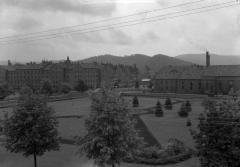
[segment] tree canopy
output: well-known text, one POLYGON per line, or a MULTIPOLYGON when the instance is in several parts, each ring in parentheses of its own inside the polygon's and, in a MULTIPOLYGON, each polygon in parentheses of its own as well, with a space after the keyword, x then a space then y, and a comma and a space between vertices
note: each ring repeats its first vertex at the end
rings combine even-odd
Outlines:
POLYGON ((4 133, 6 136, 6 149, 11 152, 18 153, 23 153, 24 156, 34 155, 35 165, 36 167, 36 156, 42 156, 46 151, 55 150, 59 150, 58 133, 56 128, 58 123, 54 114, 54 110, 46 105, 46 101, 36 95, 31 94, 25 95, 19 98, 18 103, 14 110, 12 115, 10 117, 6 117, 4 123, 4 133))
POLYGON ((232 104, 229 102, 221 102, 219 105, 215 102, 204 103, 206 104, 207 111, 205 114, 201 114, 199 118, 200 122, 198 127, 198 131, 193 132, 193 136, 196 142, 196 144, 199 154, 201 165, 205 167, 206 166, 231 167, 236 167, 240 166, 240 161, 239 157, 240 153, 240 124, 239 107, 237 110, 237 105, 232 104))
POLYGON ((110 165, 115 166, 115 164, 119 164, 127 157, 132 155, 137 149, 141 141, 138 137, 136 130, 134 128, 134 124, 124 101, 119 97, 111 93, 102 92, 104 93, 92 96, 92 110, 90 115, 86 121, 86 125, 87 133, 80 141, 81 145, 81 151, 86 153, 87 157, 94 160, 96 164, 102 167, 106 165, 110 165))

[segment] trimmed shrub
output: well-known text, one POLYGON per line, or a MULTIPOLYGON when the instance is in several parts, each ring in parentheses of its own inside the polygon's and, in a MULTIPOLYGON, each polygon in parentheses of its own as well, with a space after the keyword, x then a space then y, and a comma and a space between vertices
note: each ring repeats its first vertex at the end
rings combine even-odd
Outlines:
POLYGON ((189 112, 193 111, 192 110, 192 109, 190 101, 187 100, 185 106, 186 104, 186 110, 189 112))
POLYGON ((189 118, 186 123, 186 126, 189 127, 192 125, 191 120, 189 118))
POLYGON ((170 98, 167 98, 165 102, 165 109, 168 110, 172 110, 172 102, 170 98))
POLYGON ((155 114, 157 117, 162 117, 163 115, 162 106, 159 100, 156 105, 155 114))
POLYGON ((133 102, 133 107, 138 107, 139 106, 139 102, 137 96, 134 96, 133 99, 132 104, 133 102))
POLYGON ((186 108, 186 104, 184 103, 182 103, 180 110, 178 113, 179 116, 182 117, 188 117, 188 112, 186 108))

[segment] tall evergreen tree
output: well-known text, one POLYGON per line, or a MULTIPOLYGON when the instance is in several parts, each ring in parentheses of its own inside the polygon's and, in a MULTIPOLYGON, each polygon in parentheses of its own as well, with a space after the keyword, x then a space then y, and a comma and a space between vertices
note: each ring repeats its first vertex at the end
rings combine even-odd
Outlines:
POLYGON ((139 106, 139 102, 137 96, 134 96, 132 101, 133 107, 138 107, 139 106))
POLYGON ((138 147, 141 141, 138 137, 136 130, 134 128, 134 124, 124 101, 119 97, 110 93, 103 92, 102 94, 94 96, 92 102, 92 110, 90 115, 86 121, 86 125, 87 133, 83 138, 80 138, 81 152, 84 152, 89 159, 94 159, 95 164, 100 165, 98 166, 103 167, 106 165, 110 165, 113 167, 117 164, 120 164, 125 158, 130 156, 134 154, 138 147))
POLYGON ((34 157, 34 166, 37 167, 37 156, 43 155, 46 151, 55 150, 59 150, 58 133, 56 128, 58 124, 55 115, 54 117, 54 112, 52 108, 47 107, 46 101, 43 100, 37 96, 32 94, 25 94, 20 97, 17 105, 14 110, 12 115, 8 119, 7 115, 4 122, 4 133, 6 136, 6 143, 5 148, 11 152, 18 153, 23 153, 24 156, 28 156, 33 155, 34 157))

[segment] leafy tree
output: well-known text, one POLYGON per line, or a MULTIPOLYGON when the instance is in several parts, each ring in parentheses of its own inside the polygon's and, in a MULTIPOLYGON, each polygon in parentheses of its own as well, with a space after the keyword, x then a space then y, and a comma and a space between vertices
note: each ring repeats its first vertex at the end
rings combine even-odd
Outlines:
POLYGON ((133 99, 132 104, 133 102, 133 107, 138 107, 139 106, 139 102, 137 96, 134 96, 133 99))
POLYGON ((163 113, 161 103, 159 100, 156 105, 156 109, 155 114, 156 116, 161 117, 163 116, 163 113))
POLYGON ((168 110, 172 110, 172 102, 170 98, 167 98, 165 102, 165 109, 168 110))
POLYGON ((3 99, 11 93, 12 91, 7 83, 2 83, 4 84, 0 84, 0 99, 3 99))
POLYGON ((61 83, 61 92, 65 94, 69 93, 72 89, 70 85, 67 83, 61 83))
POLYGON ((32 95, 33 91, 32 90, 29 86, 25 85, 22 87, 21 86, 20 92, 19 92, 22 98, 23 97, 32 95))
POLYGON ((134 154, 138 147, 141 141, 138 137, 136 130, 134 128, 134 124, 124 101, 119 97, 109 92, 105 92, 93 96, 92 101, 92 110, 90 115, 86 121, 85 125, 87 130, 87 134, 82 138, 79 139, 79 143, 81 144, 81 152, 86 154, 89 159, 94 159, 94 163, 102 167, 106 165, 110 165, 113 167, 117 164, 120 164, 125 158, 130 156, 134 154))
POLYGON ((86 84, 85 84, 83 80, 79 80, 76 86, 75 85, 75 90, 80 91, 78 92, 83 92, 87 90, 88 88, 86 84))
POLYGON ((186 107, 186 104, 184 103, 183 102, 178 113, 179 116, 182 117, 188 117, 188 111, 186 107))
POLYGON ((46 79, 42 80, 41 83, 40 92, 47 95, 52 95, 53 91, 53 85, 51 81, 46 79))
POLYGON ((36 95, 31 94, 29 95, 25 94, 22 98, 19 98, 18 103, 14 110, 12 115, 10 117, 6 116, 4 123, 4 133, 6 136, 6 142, 5 146, 8 151, 16 153, 23 153, 24 156, 28 156, 33 155, 34 159, 34 166, 37 167, 37 156, 43 155, 46 151, 55 150, 59 150, 58 133, 56 128, 58 124, 55 115, 54 117, 54 112, 52 108, 48 107, 46 101, 45 101, 36 95))
POLYGON ((215 103, 207 103, 212 106, 208 106, 209 110, 204 114, 200 114, 199 120, 198 131, 193 131, 192 133, 196 143, 196 148, 198 149, 198 153, 200 158, 201 166, 206 166, 231 167, 236 167, 240 166, 240 161, 239 157, 240 153, 240 127, 239 123, 240 119, 239 114, 239 109, 236 115, 233 105, 228 102, 225 102, 218 105, 215 103))

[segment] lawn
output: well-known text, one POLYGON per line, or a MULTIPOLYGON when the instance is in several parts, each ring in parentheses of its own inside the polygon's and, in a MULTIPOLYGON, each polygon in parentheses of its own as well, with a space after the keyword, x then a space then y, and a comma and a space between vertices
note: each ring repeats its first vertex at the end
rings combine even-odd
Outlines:
MULTIPOLYGON (((189 131, 189 127, 186 126, 186 122, 188 118, 182 118, 178 116, 177 112, 179 111, 181 104, 178 103, 173 106, 173 110, 164 110, 164 117, 157 117, 153 114, 143 115, 140 117, 144 122, 152 133, 158 140, 162 145, 166 144, 169 138, 176 138, 182 141, 188 146, 193 148, 194 147, 194 143, 189 131)), ((196 129, 198 122, 197 117, 198 119, 199 114, 204 110, 202 106, 200 101, 195 101, 193 102, 192 103, 192 110, 190 113, 189 117, 192 123, 192 129, 196 129)))

